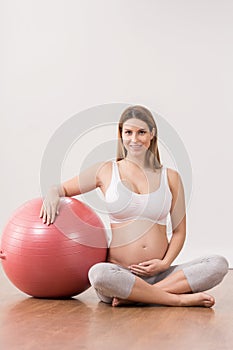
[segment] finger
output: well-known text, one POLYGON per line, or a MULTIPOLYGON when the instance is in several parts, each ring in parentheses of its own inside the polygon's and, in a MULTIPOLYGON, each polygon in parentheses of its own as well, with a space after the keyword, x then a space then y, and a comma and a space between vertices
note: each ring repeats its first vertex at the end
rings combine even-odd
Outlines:
POLYGON ((51 219, 51 223, 54 223, 56 215, 57 210, 56 212, 55 208, 52 208, 51 219))
POLYGON ((43 219, 42 217, 43 223, 46 223, 47 215, 46 207, 45 207, 43 203, 43 219))
POLYGON ((47 209, 47 218, 46 223, 48 226, 51 222, 51 210, 49 206, 47 209))
POLYGON ((139 263, 139 265, 143 266, 147 266, 152 264, 155 262, 152 260, 148 260, 150 261, 147 261, 139 263))
POLYGON ((39 217, 42 218, 44 210, 42 205, 40 212, 39 217))
POLYGON ((61 202, 59 201, 57 208, 57 215, 59 215, 60 205, 61 202))
POLYGON ((43 222, 45 225, 47 217, 46 212, 47 211, 44 211, 43 216, 43 222))
POLYGON ((44 224, 46 220, 46 209, 45 202, 43 202, 41 209, 41 215, 43 222, 44 224))
POLYGON ((139 265, 131 265, 130 268, 142 270, 145 270, 146 267, 141 265, 142 264, 137 264, 139 265))
POLYGON ((140 272, 140 273, 145 271, 143 269, 135 268, 130 268, 130 271, 133 272, 140 272))
POLYGON ((138 264, 140 265, 138 266, 146 266, 150 265, 149 262, 143 262, 138 264))
POLYGON ((147 276, 147 273, 142 271, 131 271, 132 273, 137 275, 140 276, 147 276))
POLYGON ((142 273, 146 273, 147 272, 145 268, 141 268, 137 267, 139 268, 136 267, 134 268, 129 269, 133 272, 142 273))

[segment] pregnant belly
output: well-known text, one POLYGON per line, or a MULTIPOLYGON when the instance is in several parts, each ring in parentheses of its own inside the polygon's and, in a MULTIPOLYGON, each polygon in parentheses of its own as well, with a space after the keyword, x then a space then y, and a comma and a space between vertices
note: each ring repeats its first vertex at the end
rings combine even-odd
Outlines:
POLYGON ((166 233, 166 226, 152 223, 145 220, 141 221, 133 221, 122 224, 116 224, 112 225, 112 240, 109 248, 108 261, 123 266, 127 267, 132 264, 137 264, 141 262, 153 259, 162 259, 167 251, 168 245, 168 241, 166 233))

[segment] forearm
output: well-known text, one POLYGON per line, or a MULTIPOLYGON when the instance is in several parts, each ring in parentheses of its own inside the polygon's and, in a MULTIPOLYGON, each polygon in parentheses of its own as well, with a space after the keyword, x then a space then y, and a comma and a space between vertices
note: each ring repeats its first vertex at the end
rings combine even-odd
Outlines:
POLYGON ((169 267, 178 255, 180 252, 184 244, 185 238, 185 232, 182 230, 174 232, 171 239, 166 253, 163 259, 163 261, 167 267, 169 267))
POLYGON ((56 195, 60 197, 64 197, 67 196, 65 189, 62 184, 60 185, 56 185, 52 186, 49 190, 49 194, 51 195, 55 195, 56 197, 56 195))
POLYGON ((57 195, 60 197, 70 197, 81 194, 80 193, 80 190, 78 186, 78 178, 76 177, 72 178, 72 179, 58 185, 53 186, 50 190, 50 193, 56 195, 57 195))
POLYGON ((100 169, 103 173, 104 171, 103 166, 104 162, 100 162, 95 164, 81 173, 79 176, 76 176, 68 180, 57 186, 54 186, 49 190, 53 192, 52 193, 56 194, 60 197, 71 197, 79 195, 93 190, 100 186, 102 182, 101 180, 101 176, 99 176, 100 169))

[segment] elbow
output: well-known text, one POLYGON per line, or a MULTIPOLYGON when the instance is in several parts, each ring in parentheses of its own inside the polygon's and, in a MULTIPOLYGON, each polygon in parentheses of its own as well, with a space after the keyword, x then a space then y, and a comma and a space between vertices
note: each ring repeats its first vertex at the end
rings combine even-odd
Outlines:
POLYGON ((172 232, 175 233, 182 235, 185 237, 186 235, 186 216, 185 214, 181 216, 171 216, 172 222, 172 232))
POLYGON ((69 197, 69 196, 66 189, 63 185, 60 185, 58 189, 59 193, 59 196, 62 197, 69 197))
POLYGON ((180 229, 175 229, 177 230, 173 230, 173 237, 177 237, 175 238, 180 241, 182 245, 182 247, 184 243, 186 238, 186 230, 180 229))

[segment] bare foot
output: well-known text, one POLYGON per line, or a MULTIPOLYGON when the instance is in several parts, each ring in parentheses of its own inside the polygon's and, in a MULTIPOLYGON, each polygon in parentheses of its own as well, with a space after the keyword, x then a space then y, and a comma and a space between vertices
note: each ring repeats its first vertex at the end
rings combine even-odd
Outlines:
POLYGON ((114 307, 124 305, 131 305, 136 303, 137 302, 126 300, 127 299, 122 299, 115 297, 114 297, 112 301, 112 306, 114 307))
MULTIPOLYGON (((206 293, 200 292, 201 293, 181 294, 179 296, 180 300, 180 304, 177 306, 200 306, 209 308, 213 306, 215 303, 215 299, 210 295, 206 293)), ((125 299, 121 299, 116 297, 114 297, 112 301, 112 306, 114 307, 124 305, 128 305, 137 304, 137 302, 131 301, 125 299)))
POLYGON ((180 295, 180 302, 181 302, 180 306, 195 306, 212 307, 215 303, 215 299, 210 295, 206 293, 200 292, 202 293, 184 294, 180 295))

